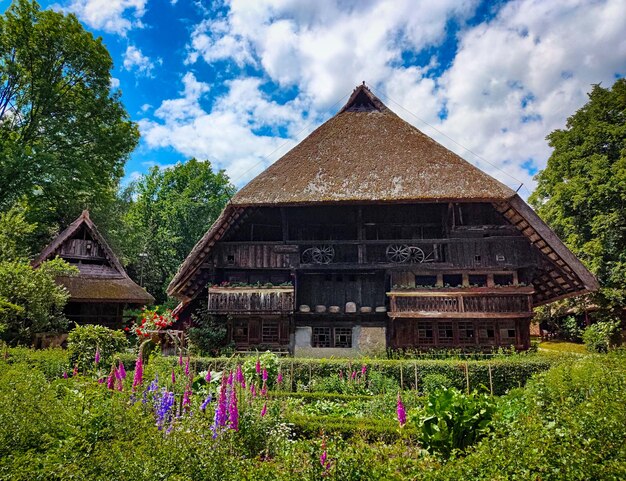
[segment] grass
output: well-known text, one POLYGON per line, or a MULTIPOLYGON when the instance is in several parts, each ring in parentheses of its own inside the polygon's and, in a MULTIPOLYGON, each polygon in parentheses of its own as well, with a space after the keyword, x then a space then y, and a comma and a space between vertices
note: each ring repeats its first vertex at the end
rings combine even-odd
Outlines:
POLYGON ((589 353, 586 349, 585 345, 581 344, 563 341, 555 340, 551 340, 549 341, 544 341, 539 344, 538 348, 540 352, 557 354, 558 353, 570 353, 584 355, 589 353))

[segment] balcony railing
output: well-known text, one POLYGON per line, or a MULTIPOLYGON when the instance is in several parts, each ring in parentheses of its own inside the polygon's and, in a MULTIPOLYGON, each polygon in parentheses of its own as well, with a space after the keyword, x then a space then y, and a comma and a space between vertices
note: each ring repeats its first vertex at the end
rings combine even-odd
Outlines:
POLYGON ((220 287, 216 288, 210 287, 208 291, 208 309, 210 313, 222 314, 239 313, 252 313, 277 314, 290 312, 294 312, 294 302, 295 296, 293 287, 262 288, 246 287, 220 287))
POLYGON ((393 291, 386 293, 390 300, 390 317, 435 318, 499 318, 531 316, 532 312, 531 296, 534 289, 527 287, 502 288, 428 289, 410 289, 393 291))

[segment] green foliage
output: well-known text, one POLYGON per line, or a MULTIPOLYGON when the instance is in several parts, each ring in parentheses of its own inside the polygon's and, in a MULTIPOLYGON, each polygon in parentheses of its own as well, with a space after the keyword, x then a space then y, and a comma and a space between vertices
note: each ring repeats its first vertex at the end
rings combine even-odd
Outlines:
POLYGON ((578 320, 573 316, 568 316, 561 321, 560 326, 560 333, 562 338, 568 341, 573 342, 580 342, 582 339, 583 330, 580 326, 578 320))
POLYGON ((128 269, 131 276, 138 280, 143 275, 143 286, 156 297, 157 303, 164 303, 167 299, 166 288, 178 268, 197 242, 217 218, 226 203, 234 193, 234 188, 223 171, 213 172, 210 162, 191 159, 183 164, 178 164, 171 168, 163 169, 155 167, 128 188, 124 194, 129 206, 124 219, 126 231, 124 252, 129 263, 128 269), (146 253, 147 257, 141 258, 140 253, 146 253))
POLYGON ((422 383, 422 390, 424 394, 429 394, 434 393, 437 391, 449 388, 452 384, 451 380, 443 374, 432 373, 424 376, 422 383))
POLYGON ((194 326, 188 329, 186 333, 192 349, 200 354, 213 356, 218 355, 225 346, 227 331, 225 323, 220 321, 208 313, 208 307, 202 307, 192 314, 191 318, 194 326))
POLYGON ((128 344, 126 337, 122 331, 117 331, 98 325, 83 325, 75 327, 69 334, 68 339, 68 349, 70 357, 70 361, 72 365, 77 365, 82 372, 90 370, 94 365, 96 350, 99 350, 100 356, 100 361, 99 365, 108 368, 112 361, 115 354, 124 351, 128 344))
POLYGON ((85 208, 90 208, 100 224, 115 215, 115 196, 125 161, 137 143, 139 135, 136 125, 130 120, 120 101, 120 91, 112 94, 110 89, 112 60, 101 39, 86 31, 74 15, 67 15, 51 9, 41 10, 37 3, 26 0, 15 0, 0 19, 0 185, 12 187, 0 189, 0 210, 6 210, 20 200, 25 202, 27 219, 36 222, 40 241, 47 242, 51 231, 68 224, 85 208))
POLYGON ((57 258, 43 263, 35 270, 26 260, 6 261, 0 263, 0 329, 2 338, 11 343, 30 343, 35 334, 45 332, 56 332, 66 329, 67 321, 63 314, 63 310, 68 298, 67 290, 55 283, 56 277, 72 275, 77 272, 76 268, 72 267, 63 260, 57 258))
POLYGON ((24 207, 16 205, 5 212, 0 212, 0 262, 23 260, 28 258, 29 252, 28 238, 34 232, 36 225, 27 222, 24 216, 24 207))
POLYGON ((568 119, 566 129, 553 131, 548 137, 550 146, 554 149, 545 169, 537 175, 538 187, 529 200, 539 214, 598 277, 604 288, 598 301, 602 304, 618 308, 626 302, 626 210, 623 205, 626 194, 626 79, 618 79, 609 90, 596 84, 589 95, 589 102, 568 119))
POLYGON ((263 370, 265 369, 268 375, 267 384, 268 389, 270 389, 275 385, 279 369, 278 357, 273 353, 268 350, 257 357, 248 357, 243 364, 242 369, 245 378, 255 380, 260 387, 262 384, 262 378, 263 370), (261 372, 257 374, 257 362, 259 363, 261 372))
POLYGON ((594 323, 586 328, 582 336, 586 347, 588 351, 598 353, 603 352, 607 352, 612 348, 620 344, 620 327, 621 323, 618 319, 613 321, 606 321, 594 323))
POLYGON ((483 437, 489 432, 496 405, 493 399, 487 394, 475 392, 465 394, 455 388, 447 388, 430 393, 426 407, 421 411, 417 421, 420 431, 420 441, 430 451, 441 455, 446 459, 456 450, 463 451, 483 437))

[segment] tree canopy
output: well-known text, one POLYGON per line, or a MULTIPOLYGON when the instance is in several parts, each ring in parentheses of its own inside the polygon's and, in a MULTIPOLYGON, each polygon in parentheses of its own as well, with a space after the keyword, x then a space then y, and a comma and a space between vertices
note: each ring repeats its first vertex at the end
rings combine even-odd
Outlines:
POLYGON ((142 280, 145 287, 161 303, 167 299, 166 288, 178 268, 197 242, 217 218, 227 202, 235 191, 224 171, 213 172, 210 162, 192 159, 184 163, 179 163, 171 168, 154 167, 137 181, 131 184, 124 194, 128 201, 128 205, 124 220, 125 227, 128 231, 124 240, 124 249, 129 265, 129 272, 137 280, 142 280), (147 254, 144 258, 139 254, 147 254))
POLYGON ((86 207, 103 219, 112 209, 125 162, 137 143, 139 134, 136 125, 130 120, 120 100, 120 92, 110 92, 112 60, 101 38, 96 39, 83 28, 76 17, 49 10, 41 10, 37 3, 26 0, 16 0, 0 18, 0 210, 5 210, 19 201, 26 203, 28 220, 38 224, 41 242, 45 242, 49 231, 68 224, 86 207))
POLYGON ((623 305, 626 300, 626 79, 618 79, 610 89, 595 85, 589 95, 589 102, 568 119, 566 128, 554 131, 548 137, 549 145, 554 149, 545 169, 537 175, 538 187, 528 200, 539 214, 586 264, 598 278, 603 287, 599 300, 609 305, 623 305))

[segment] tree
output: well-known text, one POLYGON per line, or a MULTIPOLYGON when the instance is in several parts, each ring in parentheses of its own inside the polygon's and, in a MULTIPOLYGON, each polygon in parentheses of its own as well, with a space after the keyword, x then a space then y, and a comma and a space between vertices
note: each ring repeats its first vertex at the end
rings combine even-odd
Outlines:
POLYGON ((124 250, 129 262, 128 270, 135 280, 141 281, 148 291, 155 296, 158 303, 167 301, 166 288, 178 268, 197 242, 217 218, 227 202, 235 191, 224 171, 213 172, 210 162, 192 159, 184 163, 179 163, 171 168, 162 168, 154 167, 145 175, 137 181, 131 184, 124 194, 129 204, 125 219, 127 232, 124 250))
POLYGON ((547 137, 550 146, 554 149, 545 169, 537 175, 538 187, 528 200, 539 214, 556 232, 574 253, 578 255, 598 278, 603 287, 596 301, 610 308, 624 305, 626 298, 626 79, 618 79, 610 89, 595 85, 589 95, 589 102, 568 119, 566 128, 554 131, 547 137))
POLYGON ((125 162, 137 143, 139 133, 120 101, 120 92, 110 93, 112 60, 100 37, 96 39, 82 27, 76 17, 49 10, 42 11, 37 3, 26 0, 16 0, 0 18, 0 210, 6 210, 19 201, 24 200, 28 219, 38 224, 40 243, 45 243, 50 232, 68 224, 85 208, 90 208, 97 219, 102 220, 114 201, 125 162))
POLYGON ((65 288, 55 283, 56 276, 72 275, 78 271, 60 258, 44 262, 38 269, 33 269, 28 259, 26 248, 20 243, 22 235, 26 235, 33 231, 35 226, 27 222, 18 208, 14 208, 0 215, 0 337, 12 343, 30 342, 36 333, 64 330, 68 322, 62 312, 69 296, 65 288))

